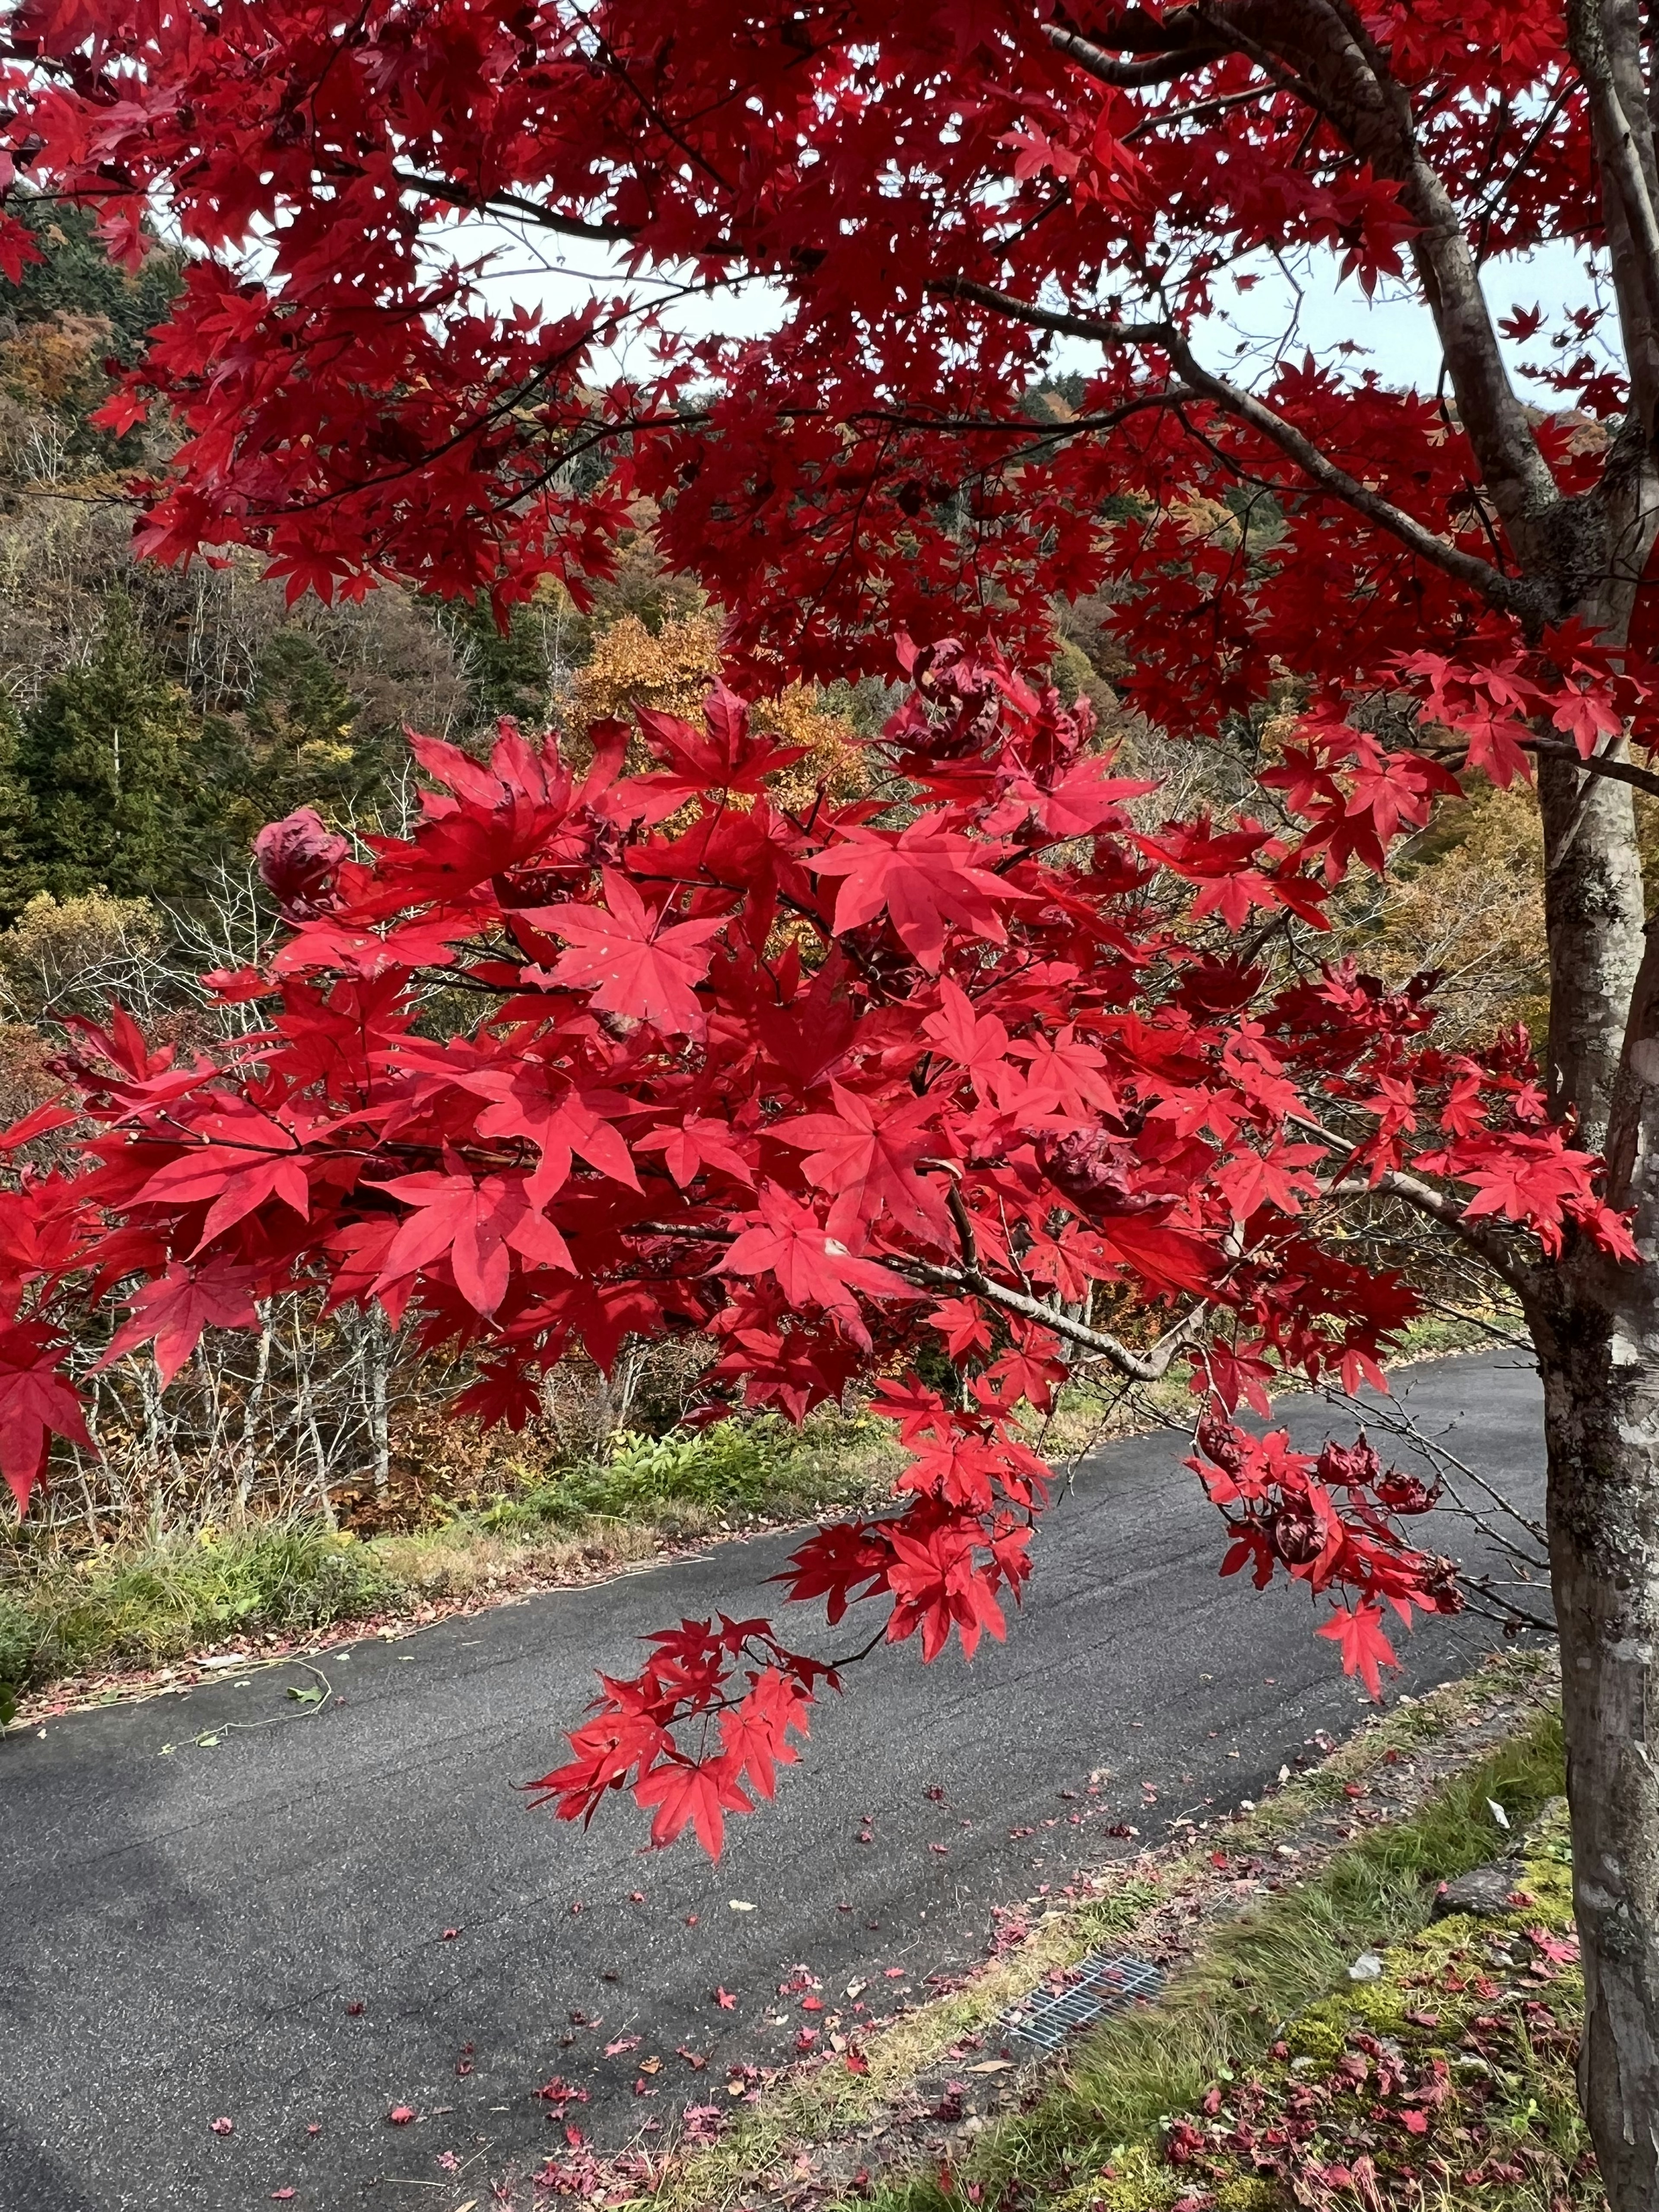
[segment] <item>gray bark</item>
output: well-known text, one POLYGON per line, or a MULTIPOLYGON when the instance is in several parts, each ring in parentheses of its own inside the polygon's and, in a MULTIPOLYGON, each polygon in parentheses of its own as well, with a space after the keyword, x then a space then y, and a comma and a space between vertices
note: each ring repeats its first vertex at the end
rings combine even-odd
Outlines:
MULTIPOLYGON (((1562 1649, 1577 1905, 1589 2003, 1580 2088, 1613 2212, 1659 2209, 1659 917, 1647 928, 1632 784, 1653 788, 1652 773, 1614 756, 1586 768, 1543 728, 1537 732, 1553 997, 1545 1071, 1552 1113, 1607 1156, 1609 1201, 1632 1209, 1639 1263, 1615 1264, 1578 1238, 1557 1262, 1501 1267, 1523 1297, 1545 1384, 1552 1576, 1562 1649)), ((1106 51, 1120 40, 1100 31, 1050 35, 1084 70, 1125 88, 1166 81, 1205 58, 1196 42, 1230 46, 1298 97, 1380 174, 1394 179, 1418 228, 1411 250, 1442 343, 1448 380, 1510 559, 1501 574, 1461 550, 1424 546, 1421 520, 1399 516, 1255 398, 1207 372, 1182 339, 1163 343, 1182 383, 1270 438, 1315 486, 1517 618, 1531 636, 1573 614, 1613 647, 1622 644, 1659 515, 1659 166, 1655 156, 1656 97, 1637 0, 1567 0, 1569 43, 1586 100, 1631 391, 1630 416, 1593 493, 1563 496, 1509 380, 1459 207, 1419 145, 1413 104, 1350 0, 1212 0, 1158 17, 1133 8, 1115 12, 1128 60, 1106 51)), ((1407 1188, 1398 1194, 1452 1228, 1447 1194, 1407 1188)), ((981 303, 1037 320, 1040 314, 980 286, 981 303)), ((1126 326, 1095 329, 1106 346, 1144 342, 1126 326)))

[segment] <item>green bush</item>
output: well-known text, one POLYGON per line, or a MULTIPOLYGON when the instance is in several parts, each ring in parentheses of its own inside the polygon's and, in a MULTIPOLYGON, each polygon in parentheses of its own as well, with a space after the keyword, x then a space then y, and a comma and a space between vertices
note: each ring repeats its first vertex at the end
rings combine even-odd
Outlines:
POLYGON ((693 1507, 718 1515, 757 1513, 777 1505, 788 1494, 800 1447, 781 1421, 767 1416, 753 1421, 722 1422, 700 1431, 677 1431, 659 1438, 627 1431, 617 1436, 605 1462, 579 1462, 516 1496, 495 1500, 475 1516, 484 1528, 498 1533, 544 1524, 567 1525, 597 1517, 643 1517, 665 1508, 693 1507))

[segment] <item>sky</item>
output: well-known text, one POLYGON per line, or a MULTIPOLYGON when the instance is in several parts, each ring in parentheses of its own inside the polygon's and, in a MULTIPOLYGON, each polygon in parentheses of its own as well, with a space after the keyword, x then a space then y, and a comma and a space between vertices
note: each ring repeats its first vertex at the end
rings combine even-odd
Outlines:
MULTIPOLYGON (((1261 379, 1287 333, 1294 333, 1294 348, 1375 370, 1384 384, 1433 392, 1441 370, 1440 354, 1430 313, 1409 285, 1385 280, 1370 301, 1352 279, 1342 281, 1334 254, 1311 254, 1295 281, 1267 255, 1243 267, 1258 281, 1226 311, 1198 327, 1195 347, 1206 365, 1247 385, 1261 379), (1360 349, 1343 357, 1344 344, 1360 349)), ((601 247, 521 234, 475 222, 434 234, 469 258, 489 250, 495 259, 481 288, 488 302, 500 311, 521 302, 556 314, 574 309, 594 289, 664 299, 667 324, 690 336, 762 337, 782 319, 782 295, 758 281, 684 298, 672 281, 629 280, 601 247)), ((1563 244, 1526 257, 1496 258, 1484 271, 1487 296, 1495 320, 1517 307, 1542 307, 1546 333, 1524 346, 1499 337, 1513 375, 1522 356, 1535 362, 1546 350, 1545 337, 1564 310, 1592 302, 1594 288, 1579 254, 1563 244)), ((1089 372, 1101 359, 1099 349, 1083 341, 1060 339, 1051 358, 1054 372, 1089 372)), ((611 350, 604 365, 615 374, 645 373, 649 357, 645 341, 637 337, 611 350)), ((1522 395, 1551 402, 1517 377, 1522 395)))

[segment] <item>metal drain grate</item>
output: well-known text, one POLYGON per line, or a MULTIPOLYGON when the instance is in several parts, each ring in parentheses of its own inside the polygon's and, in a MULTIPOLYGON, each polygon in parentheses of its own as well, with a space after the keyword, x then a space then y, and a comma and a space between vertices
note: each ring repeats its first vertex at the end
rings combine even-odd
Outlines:
POLYGON ((1156 1996, 1165 1978, 1160 1968, 1134 1957, 1091 1954, 1079 1962, 1063 1987, 1042 1986, 1002 2016, 1001 2025, 1009 2039, 1047 2054, 1057 2051, 1070 2033, 1109 2013, 1127 2010, 1132 2003, 1156 1996))

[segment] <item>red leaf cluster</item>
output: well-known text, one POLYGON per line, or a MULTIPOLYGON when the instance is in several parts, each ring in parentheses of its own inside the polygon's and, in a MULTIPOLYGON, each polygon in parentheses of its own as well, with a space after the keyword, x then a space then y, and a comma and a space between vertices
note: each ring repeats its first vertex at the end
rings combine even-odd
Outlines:
MULTIPOLYGON (((1543 1118, 1534 1073, 1513 1039, 1484 1060, 1425 1048, 1422 993, 1389 994, 1344 965, 1279 992, 1202 922, 1209 875, 1187 866, 1200 826, 1140 830, 1087 715, 981 658, 972 712, 926 688, 892 720, 872 768, 902 765, 916 795, 900 829, 866 799, 786 809, 763 782, 771 751, 728 696, 713 702, 712 737, 653 716, 645 736, 660 766, 628 775, 605 750, 582 775, 506 725, 488 763, 418 740, 429 787, 410 837, 374 839, 367 861, 323 852, 308 821, 265 837, 302 918, 271 962, 264 1029, 183 1063, 118 1013, 62 1063, 91 1130, 78 1170, 27 1171, 0 1200, 0 1462, 21 1499, 41 1472, 50 1433, 87 1441, 63 1357, 77 1301, 119 1292, 128 1310, 106 1357, 153 1344, 164 1378, 178 1372, 205 1328, 252 1328, 261 1300, 297 1288, 412 1320, 422 1347, 472 1364, 457 1411, 521 1424, 547 1371, 574 1342, 609 1366, 625 1336, 696 1331, 718 1345, 709 1407, 776 1406, 795 1419, 862 1379, 909 1455, 890 1513, 824 1528, 798 1547, 783 1581, 836 1625, 854 1606, 878 1605, 876 1638, 973 1653, 1022 1589, 1048 1473, 1018 1428, 1022 1407, 1047 1409, 1072 1356, 1145 1359, 1076 1316, 1104 1293, 1193 1370, 1205 1480, 1260 1581, 1276 1566, 1343 1603, 1330 1632, 1372 1687, 1389 1653, 1378 1608, 1451 1606, 1449 1570, 1407 1546, 1395 1524, 1429 1500, 1360 1445, 1310 1459, 1227 1418, 1280 1369, 1371 1378, 1414 1297, 1325 1237, 1328 1182, 1431 1169, 1499 1235, 1626 1237, 1595 1194, 1598 1164, 1543 1118), (475 1025, 436 1036, 421 1019, 434 982, 479 1005, 475 1025), (1356 1151, 1308 1135, 1337 1104, 1376 1125, 1356 1151), (661 778, 696 763, 722 781, 660 811, 661 778), (949 1394, 915 1371, 932 1359, 954 1367, 949 1394)), ((841 1663, 792 1650, 765 1621, 720 1620, 665 1632, 637 1677, 611 1682, 563 1765, 537 1784, 571 1818, 629 1787, 665 1844, 687 1827, 717 1851, 726 1817, 769 1796, 841 1663)), ((1250 836, 1266 894, 1323 895, 1295 840, 1250 836)))

